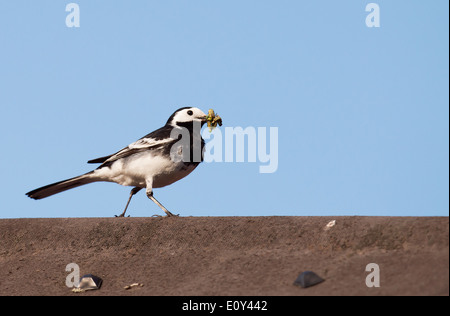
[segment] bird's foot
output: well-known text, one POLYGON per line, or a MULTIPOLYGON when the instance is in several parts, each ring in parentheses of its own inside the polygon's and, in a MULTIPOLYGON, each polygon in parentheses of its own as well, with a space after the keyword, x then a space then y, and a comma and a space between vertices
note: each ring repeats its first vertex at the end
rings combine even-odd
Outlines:
POLYGON ((152 217, 178 217, 181 215, 177 214, 174 214, 168 211, 167 211, 165 216, 157 214, 152 215, 152 217))
POLYGON ((167 213, 166 217, 179 217, 179 214, 174 214, 168 211, 166 211, 166 215, 167 213))
MULTIPOLYGON (((125 212, 119 215, 113 215, 117 218, 124 218, 125 216, 125 212)), ((130 215, 126 216, 129 217, 130 217, 130 215)))

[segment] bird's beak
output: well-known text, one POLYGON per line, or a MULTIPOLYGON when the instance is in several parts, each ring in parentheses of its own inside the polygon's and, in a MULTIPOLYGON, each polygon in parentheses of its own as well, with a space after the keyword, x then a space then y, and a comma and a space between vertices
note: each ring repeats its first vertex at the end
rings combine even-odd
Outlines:
POLYGON ((200 122, 204 123, 207 122, 207 115, 203 115, 198 118, 202 121, 200 122))

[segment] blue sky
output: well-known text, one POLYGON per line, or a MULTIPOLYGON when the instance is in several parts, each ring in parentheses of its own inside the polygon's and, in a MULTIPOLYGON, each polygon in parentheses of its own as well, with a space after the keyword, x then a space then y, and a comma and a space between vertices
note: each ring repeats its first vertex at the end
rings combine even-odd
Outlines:
MULTIPOLYGON (((369 28, 365 25, 367 1, 179 1, 74 1, 80 6, 80 28, 68 28, 65 23, 67 1, 0 1, 0 44, 1 170, 0 217, 108 217, 121 212, 128 198, 129 188, 110 183, 95 183, 37 201, 26 198, 25 193, 37 187, 85 173, 93 168, 87 160, 113 153, 164 124, 173 111, 182 106, 196 106, 206 111, 213 107, 223 118, 225 127, 278 127, 278 170, 269 174, 259 174, 259 163, 204 163, 186 178, 168 187, 155 190, 155 196, 171 211, 186 216, 335 215, 449 216, 449 5, 448 1, 379 1, 381 27, 369 28)), ((141 191, 131 202, 128 214, 134 217, 163 214, 141 191)))

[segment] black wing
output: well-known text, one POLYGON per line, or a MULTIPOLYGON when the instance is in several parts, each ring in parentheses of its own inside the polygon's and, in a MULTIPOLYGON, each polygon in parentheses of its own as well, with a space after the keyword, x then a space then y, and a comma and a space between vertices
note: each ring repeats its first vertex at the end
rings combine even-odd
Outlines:
POLYGON ((111 165, 115 161, 119 159, 127 157, 143 151, 152 150, 158 150, 164 148, 169 148, 178 140, 170 138, 170 133, 173 128, 169 126, 165 126, 161 128, 148 134, 137 141, 133 143, 114 154, 94 159, 88 161, 88 163, 99 163, 103 164, 97 168, 100 168, 111 165))

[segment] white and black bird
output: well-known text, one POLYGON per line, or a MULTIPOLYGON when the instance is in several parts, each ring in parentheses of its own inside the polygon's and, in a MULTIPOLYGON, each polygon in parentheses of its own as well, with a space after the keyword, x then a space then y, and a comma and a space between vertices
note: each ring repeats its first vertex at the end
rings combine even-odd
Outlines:
POLYGON ((201 128, 206 121, 206 114, 196 107, 185 107, 179 109, 172 114, 164 126, 152 132, 114 154, 88 161, 88 163, 102 163, 98 168, 85 174, 69 179, 51 184, 26 193, 28 197, 35 199, 42 199, 61 192, 89 183, 102 181, 113 182, 126 186, 133 186, 123 213, 119 217, 124 216, 133 195, 145 187, 147 196, 154 202, 169 216, 174 216, 161 203, 153 197, 153 188, 160 188, 171 184, 189 175, 199 164, 203 159, 204 141, 201 136, 201 128))

